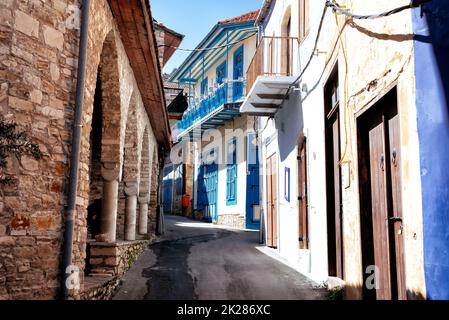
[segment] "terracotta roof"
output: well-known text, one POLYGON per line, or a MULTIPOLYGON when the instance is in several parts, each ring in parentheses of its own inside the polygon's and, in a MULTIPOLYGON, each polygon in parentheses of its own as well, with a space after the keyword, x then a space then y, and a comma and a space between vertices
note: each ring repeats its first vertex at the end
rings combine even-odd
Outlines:
POLYGON ((255 10, 235 17, 224 20, 218 22, 218 24, 232 24, 246 22, 255 21, 258 16, 260 10, 255 10))

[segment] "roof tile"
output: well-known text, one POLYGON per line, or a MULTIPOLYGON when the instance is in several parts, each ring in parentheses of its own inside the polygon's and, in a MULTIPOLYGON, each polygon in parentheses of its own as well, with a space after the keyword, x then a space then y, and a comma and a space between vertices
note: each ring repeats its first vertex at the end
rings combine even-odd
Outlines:
POLYGON ((223 20, 218 22, 218 24, 231 24, 245 22, 255 21, 258 15, 260 10, 255 10, 235 17, 223 20))

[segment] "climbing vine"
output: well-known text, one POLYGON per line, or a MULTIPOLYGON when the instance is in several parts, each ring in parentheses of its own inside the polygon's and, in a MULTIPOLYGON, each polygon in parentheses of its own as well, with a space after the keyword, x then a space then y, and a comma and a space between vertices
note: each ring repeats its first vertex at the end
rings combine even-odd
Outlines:
POLYGON ((37 160, 41 159, 42 154, 37 144, 31 142, 25 132, 17 130, 17 124, 13 122, 7 122, 0 118, 0 185, 12 184, 13 180, 12 178, 5 175, 4 170, 6 169, 8 156, 14 156, 19 159, 24 155, 30 156, 37 160))

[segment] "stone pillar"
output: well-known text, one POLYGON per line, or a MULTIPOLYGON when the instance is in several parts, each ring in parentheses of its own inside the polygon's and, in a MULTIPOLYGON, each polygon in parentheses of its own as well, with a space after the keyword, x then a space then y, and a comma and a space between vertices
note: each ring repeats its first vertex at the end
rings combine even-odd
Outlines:
POLYGON ((111 162, 103 162, 101 173, 104 180, 103 185, 102 211, 101 216, 101 233, 99 241, 106 242, 116 242, 116 227, 117 213, 119 177, 119 163, 111 162))
POLYGON ((139 234, 142 235, 146 235, 148 232, 148 211, 149 201, 149 197, 148 195, 144 197, 139 197, 139 206, 140 210, 139 215, 139 234))
POLYGON ((136 240, 136 221, 137 199, 137 194, 138 192, 137 183, 125 183, 125 187, 124 189, 126 197, 125 204, 125 241, 132 241, 136 240))

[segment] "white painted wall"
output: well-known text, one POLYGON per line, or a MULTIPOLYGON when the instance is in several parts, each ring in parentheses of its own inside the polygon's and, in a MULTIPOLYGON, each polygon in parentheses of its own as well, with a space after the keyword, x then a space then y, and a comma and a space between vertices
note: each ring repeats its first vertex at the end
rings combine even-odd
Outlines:
MULTIPOLYGON (((246 116, 242 116, 229 121, 222 127, 218 128, 223 139, 222 150, 222 160, 218 170, 218 194, 217 205, 218 215, 238 214, 244 217, 246 212, 246 189, 247 175, 246 134, 251 127, 246 116), (237 158, 238 162, 237 177, 237 201, 235 205, 227 205, 226 196, 226 182, 227 170, 225 160, 226 162, 226 152, 229 140, 234 137, 237 137, 237 158), (244 138, 238 137, 234 134, 225 136, 225 129, 230 130, 241 130, 244 134, 244 138)), ((212 142, 210 143, 203 143, 202 152, 207 154, 212 148, 216 147, 216 143, 212 142)))
MULTIPOLYGON (((322 90, 318 89, 307 95, 296 91, 284 104, 279 112, 262 133, 262 155, 264 159, 276 151, 278 155, 278 253, 287 260, 299 270, 318 282, 327 281, 327 234, 325 174, 324 138, 324 118, 322 90), (299 223, 299 210, 297 178, 298 180, 297 145, 304 136, 307 140, 309 223, 309 250, 300 250, 298 245, 299 223), (290 201, 286 201, 284 183, 286 167, 290 168, 290 201), (268 138, 277 132, 277 137, 268 146, 263 142, 268 138)), ((277 0, 264 32, 266 36, 280 36, 282 23, 287 11, 291 9, 291 35, 296 38, 299 33, 299 2, 295 0, 277 0)), ((294 75, 299 75, 300 71, 299 62, 305 63, 314 44, 315 33, 324 1, 310 1, 310 30, 308 35, 302 42, 299 54, 295 50, 293 66, 294 75)), ((324 62, 319 58, 314 60, 304 77, 308 83, 316 83, 324 66, 324 62)), ((265 218, 267 213, 266 202, 266 177, 263 182, 263 202, 265 218)), ((262 118, 260 122, 260 128, 265 128, 267 118, 262 118)), ((264 178, 266 171, 266 160, 263 164, 264 178)))

